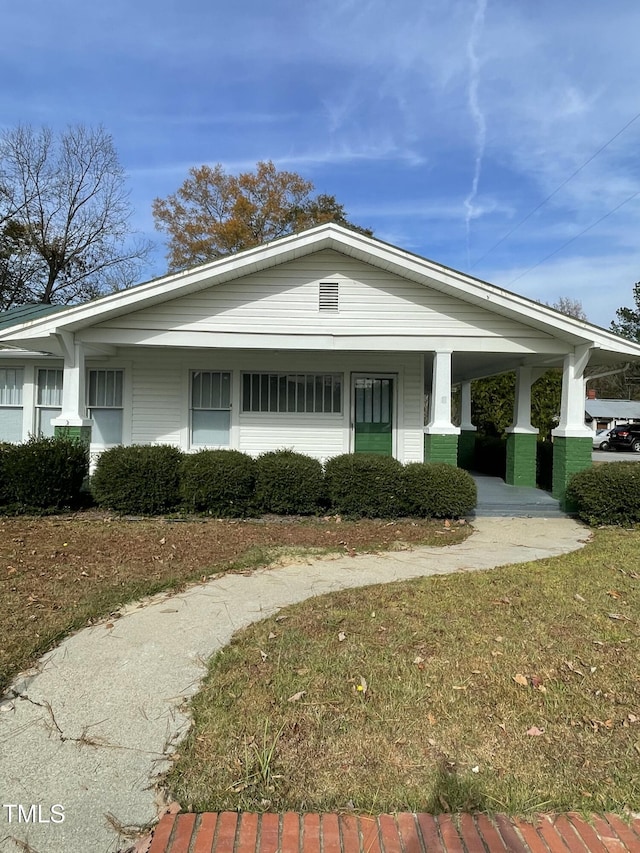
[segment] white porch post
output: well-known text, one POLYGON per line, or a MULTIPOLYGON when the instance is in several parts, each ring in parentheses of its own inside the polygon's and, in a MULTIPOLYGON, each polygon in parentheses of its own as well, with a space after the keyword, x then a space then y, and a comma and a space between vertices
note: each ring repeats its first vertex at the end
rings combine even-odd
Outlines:
POLYGON ((460 429, 464 432, 473 432, 477 431, 477 427, 473 425, 471 413, 471 381, 465 381, 461 383, 461 418, 460 429))
POLYGON ((461 421, 460 426, 461 431, 458 440, 458 463, 459 467, 469 470, 473 469, 475 461, 475 448, 477 427, 473 425, 471 415, 471 381, 468 380, 461 383, 460 394, 460 401, 461 405, 460 416, 461 421))
POLYGON ((425 435, 424 454, 425 461, 438 461, 457 466, 457 446, 460 429, 453 424, 451 418, 451 371, 452 351, 439 350, 434 353, 432 372, 432 380, 429 416, 429 421, 424 430, 425 435))
POLYGON ((531 425, 531 387, 536 378, 533 368, 526 366, 520 366, 516 372, 516 380, 513 423, 507 430, 507 446, 505 483, 512 485, 535 487, 536 481, 537 430, 531 425))
POLYGON ((554 437, 571 438, 590 437, 591 433, 585 423, 585 399, 583 374, 589 360, 590 348, 586 346, 576 348, 574 352, 566 355, 564 359, 563 372, 561 406, 561 415, 558 427, 551 432, 554 437))
POLYGON ((566 488, 572 475, 592 465, 592 433, 585 423, 585 404, 583 375, 590 357, 590 347, 585 345, 566 355, 564 360, 561 405, 561 415, 559 425, 552 433, 554 442, 553 459, 553 496, 559 500, 564 508, 572 509, 566 503, 566 488))
POLYGON ((64 335, 61 340, 64 356, 63 387, 62 396, 62 409, 60 415, 52 421, 56 435, 64 435, 80 439, 90 443, 92 420, 86 417, 85 394, 85 358, 84 347, 71 336, 64 335))

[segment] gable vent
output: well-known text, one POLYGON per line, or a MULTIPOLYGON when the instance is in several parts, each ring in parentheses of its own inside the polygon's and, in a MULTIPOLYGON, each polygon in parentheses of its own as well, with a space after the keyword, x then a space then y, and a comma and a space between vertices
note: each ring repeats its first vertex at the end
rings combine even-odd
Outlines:
POLYGON ((339 282, 320 282, 319 287, 319 310, 323 312, 335 312, 339 310, 339 282))

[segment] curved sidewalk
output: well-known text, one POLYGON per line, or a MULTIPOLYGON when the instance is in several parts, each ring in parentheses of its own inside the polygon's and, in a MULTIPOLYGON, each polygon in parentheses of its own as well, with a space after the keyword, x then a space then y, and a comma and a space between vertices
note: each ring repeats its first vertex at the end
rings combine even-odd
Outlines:
POLYGON ((153 781, 168 767, 173 748, 189 726, 187 700, 196 692, 205 673, 205 660, 229 642, 235 631, 305 598, 337 590, 436 574, 483 569, 553 556, 580 548, 589 537, 588 529, 567 518, 478 518, 473 535, 459 545, 319 560, 246 573, 225 575, 176 595, 167 595, 126 608, 121 618, 79 631, 42 659, 37 669, 15 682, 13 697, 0 703, 0 780, 2 804, 39 805, 43 822, 8 822, 5 806, 0 813, 0 851, 16 850, 14 838, 29 844, 38 853, 109 853, 127 846, 119 827, 138 827, 155 822, 159 810, 153 781), (64 822, 48 822, 53 804, 64 807, 64 822))

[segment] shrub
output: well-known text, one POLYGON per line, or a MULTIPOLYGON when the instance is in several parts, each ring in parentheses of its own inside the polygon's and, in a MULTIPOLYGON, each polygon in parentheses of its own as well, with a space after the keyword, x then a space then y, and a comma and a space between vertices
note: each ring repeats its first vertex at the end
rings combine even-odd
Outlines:
POLYGON ((482 435, 478 435, 476 439, 474 469, 480 473, 490 476, 504 478, 506 474, 506 439, 490 436, 482 435))
POLYGON ((78 440, 65 437, 38 437, 32 436, 26 443, 13 445, 3 445, 0 453, 2 485, 0 489, 2 502, 18 511, 43 510, 56 510, 76 506, 79 502, 81 489, 89 468, 89 455, 87 446, 78 440))
POLYGON ((628 526, 640 521, 640 465, 634 462, 604 463, 597 467, 586 469, 573 475, 568 484, 566 496, 569 503, 575 506, 579 518, 591 525, 613 525, 628 526))
POLYGON ((201 450, 200 452, 186 456, 183 461, 181 480, 181 494, 186 508, 195 512, 205 512, 218 517, 242 517, 250 514, 254 495, 256 464, 255 460, 249 455, 236 450, 201 450))
POLYGON ((403 466, 392 457, 363 453, 339 455, 328 460, 325 467, 326 487, 332 510, 351 517, 396 517, 405 513, 403 466))
POLYGON ((124 514, 144 514, 153 515, 173 510, 180 505, 180 473, 182 461, 182 453, 178 448, 166 445, 116 446, 100 454, 91 482, 91 488, 96 501, 99 505, 124 514))
POLYGON ((256 461, 256 486, 255 495, 257 506, 261 511, 282 514, 314 514, 319 510, 324 492, 324 482, 322 464, 316 459, 290 450, 285 449, 263 453, 256 461))
POLYGON ((442 518, 459 518, 472 512, 477 502, 477 491, 475 482, 468 472, 443 463, 409 463, 404 468, 405 501, 408 514, 421 517, 442 518))

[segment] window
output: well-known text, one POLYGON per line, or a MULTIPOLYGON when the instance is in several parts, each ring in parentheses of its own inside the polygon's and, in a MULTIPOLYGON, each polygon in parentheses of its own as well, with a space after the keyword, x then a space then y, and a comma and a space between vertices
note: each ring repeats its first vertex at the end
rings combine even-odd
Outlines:
POLYGON ((0 373, 0 440, 14 443, 22 441, 23 433, 23 415, 22 404, 23 368, 1 368, 0 373))
POLYGON ((322 312, 337 312, 339 309, 339 282, 320 282, 319 287, 319 310, 322 312))
POLYGON ((92 435, 91 442, 105 446, 122 444, 123 418, 123 387, 124 371, 120 369, 93 369, 88 371, 87 396, 87 405, 89 416, 93 421, 92 435))
POLYGON ((37 373, 36 423, 36 431, 39 435, 50 437, 54 435, 54 428, 50 421, 61 413, 62 401, 63 369, 39 369, 37 373))
POLYGON ((231 372, 203 371, 193 371, 191 375, 191 445, 222 446, 228 446, 230 442, 231 377, 231 372))
POLYGON ((242 404, 243 412, 296 413, 309 413, 338 414, 342 412, 342 374, 315 374, 245 373, 242 377, 242 404))

